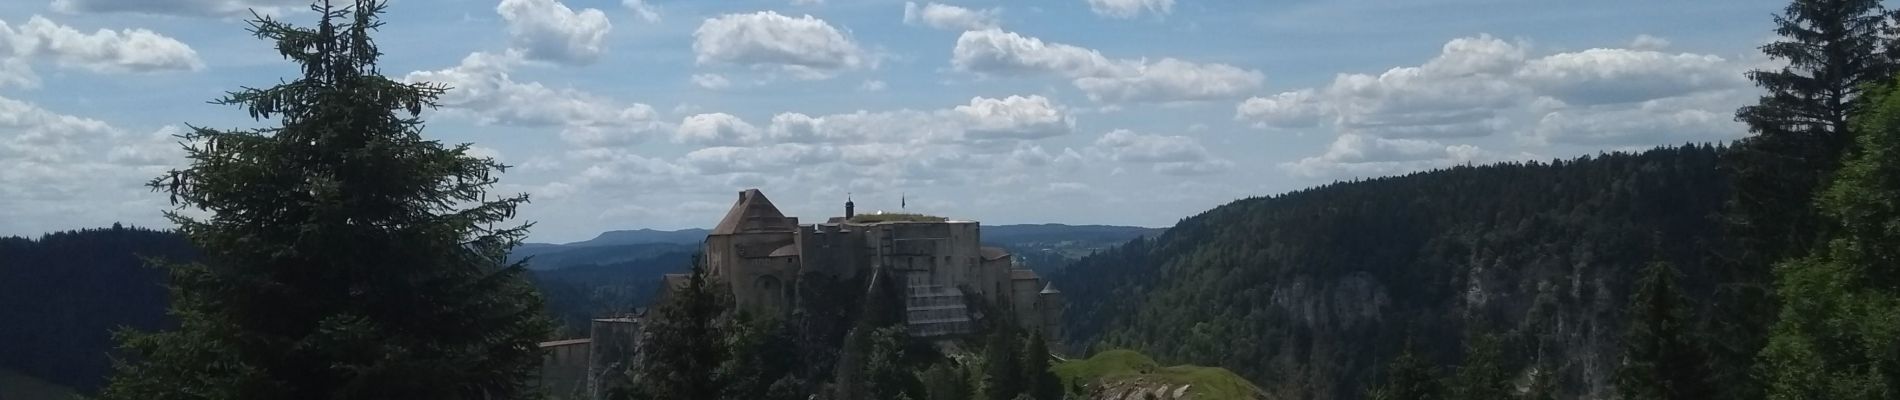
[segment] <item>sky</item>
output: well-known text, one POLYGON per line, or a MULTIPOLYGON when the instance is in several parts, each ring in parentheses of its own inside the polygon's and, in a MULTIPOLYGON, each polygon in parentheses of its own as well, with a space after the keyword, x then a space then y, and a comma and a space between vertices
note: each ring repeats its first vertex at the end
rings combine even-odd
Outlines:
MULTIPOLYGON (((1733 140, 1747 134, 1732 112, 1760 95, 1742 72, 1776 66, 1755 49, 1774 38, 1770 21, 1786 1, 1318 0, 1314 1, 1090 0, 989 1, 751 0, 394 0, 378 35, 383 73, 398 80, 451 85, 437 109, 427 111, 425 135, 511 165, 495 192, 530 194, 517 219, 534 224, 531 242, 578 242, 610 229, 710 227, 746 188, 759 188, 786 213, 813 222, 839 214, 848 195, 862 212, 905 210, 998 224, 1053 223, 1164 226, 1236 199, 1277 194, 1328 183, 1469 164, 1556 159, 1658 146, 1733 140)), ((185 163, 175 135, 190 126, 226 128, 267 127, 238 108, 207 103, 228 91, 294 79, 298 68, 245 30, 252 11, 306 26, 315 17, 300 0, 13 0, 0 3, 0 235, 24 235, 121 223, 164 228, 169 199, 142 184, 185 163)))

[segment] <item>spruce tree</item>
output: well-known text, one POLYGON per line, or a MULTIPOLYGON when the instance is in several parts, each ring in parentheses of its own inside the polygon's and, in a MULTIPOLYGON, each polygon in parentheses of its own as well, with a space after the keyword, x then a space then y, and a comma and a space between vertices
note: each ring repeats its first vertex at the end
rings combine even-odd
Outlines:
POLYGON ((1718 398, 1708 376, 1709 360, 1701 344, 1690 329, 1689 306, 1677 285, 1677 272, 1671 263, 1654 262, 1644 269, 1630 300, 1627 331, 1624 337, 1622 360, 1614 379, 1619 395, 1626 400, 1697 400, 1718 398))
POLYGON ((381 75, 376 63, 381 53, 370 36, 382 25, 383 0, 358 0, 342 6, 323 1, 311 7, 318 18, 315 27, 299 27, 261 16, 250 23, 254 36, 275 42, 277 53, 301 66, 302 76, 268 88, 240 88, 215 102, 242 107, 251 117, 276 125, 262 129, 224 130, 197 127, 182 136, 190 164, 151 181, 150 187, 169 194, 178 209, 166 215, 205 254, 202 263, 166 264, 178 328, 159 332, 127 332, 120 336, 127 355, 100 396, 106 399, 481 399, 530 397, 541 356, 536 344, 551 331, 534 290, 522 276, 522 265, 505 262, 508 250, 522 239, 526 226, 498 227, 527 196, 491 197, 488 193, 503 165, 467 154, 468 145, 446 145, 423 137, 419 114, 449 88, 434 84, 398 82, 381 75))
POLYGON ((1443 400, 1444 388, 1436 370, 1429 362, 1416 354, 1409 340, 1402 352, 1387 365, 1383 374, 1383 381, 1368 390, 1367 398, 1374 400, 1443 400))
POLYGON ((990 334, 983 357, 984 366, 981 391, 984 399, 995 400, 1012 399, 1024 391, 1019 357, 1016 353, 1020 347, 1016 345, 1016 336, 1011 324, 1001 324, 990 334))
POLYGON ((1718 298, 1721 341, 1714 354, 1724 367, 1715 372, 1731 398, 1759 398, 1757 380, 1747 373, 1767 334, 1765 327, 1773 323, 1775 301, 1769 288, 1772 264, 1802 256, 1814 246, 1824 225, 1809 204, 1837 167, 1851 138, 1848 116, 1863 103, 1863 88, 1889 79, 1896 70, 1892 43, 1882 35, 1892 25, 1878 0, 1794 0, 1775 20, 1776 32, 1782 39, 1759 48, 1770 58, 1787 63, 1783 68, 1748 72, 1747 77, 1767 92, 1755 104, 1738 109, 1737 119, 1747 124, 1754 135, 1738 142, 1724 157, 1724 167, 1734 176, 1734 187, 1726 214, 1730 251, 1725 253, 1731 265, 1721 269, 1724 290, 1718 298))
POLYGON ((1448 398, 1460 400, 1502 400, 1514 398, 1510 373, 1502 364, 1503 358, 1500 340, 1492 335, 1479 335, 1467 340, 1465 359, 1447 385, 1448 398))
POLYGON ((905 327, 900 324, 874 330, 871 336, 872 343, 861 376, 865 378, 865 387, 863 400, 923 400, 925 396, 923 384, 911 369, 911 360, 906 348, 910 340, 905 327))
POLYGON ((1852 400, 1900 398, 1900 329, 1900 236, 1900 172, 1900 95, 1900 85, 1888 84, 1873 99, 1868 109, 1856 115, 1857 150, 1817 201, 1818 208, 1831 224, 1832 235, 1824 246, 1808 257, 1781 264, 1776 269, 1778 294, 1784 302, 1763 357, 1769 398, 1779 400, 1818 399, 1852 400))
POLYGON ((1064 389, 1059 377, 1051 369, 1050 359, 1051 355, 1046 342, 1040 331, 1036 331, 1028 339, 1023 352, 1021 364, 1023 374, 1024 392, 1037 400, 1062 400, 1064 393, 1064 389))
POLYGON ((975 393, 965 372, 965 369, 951 362, 942 362, 935 364, 920 373, 919 379, 924 387, 927 400, 971 400, 975 393))
POLYGON ((731 302, 719 288, 724 286, 708 277, 700 263, 696 261, 684 287, 672 288, 652 317, 646 320, 641 341, 642 360, 634 371, 631 386, 614 391, 613 397, 625 399, 718 399, 724 389, 720 368, 729 356, 725 341, 727 334, 721 321, 731 302))

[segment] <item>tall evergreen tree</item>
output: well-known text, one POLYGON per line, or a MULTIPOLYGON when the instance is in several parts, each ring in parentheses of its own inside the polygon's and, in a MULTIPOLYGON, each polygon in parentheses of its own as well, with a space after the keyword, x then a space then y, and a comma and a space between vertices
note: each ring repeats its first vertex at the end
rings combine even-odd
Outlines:
POLYGON ((925 388, 926 400, 971 400, 975 394, 964 368, 950 362, 940 362, 919 373, 919 379, 925 388))
POLYGON ((727 335, 721 320, 730 304, 718 282, 708 277, 700 263, 696 261, 684 287, 673 288, 646 323, 641 341, 642 361, 634 371, 631 385, 614 391, 610 397, 648 399, 718 399, 724 388, 720 368, 729 356, 725 341, 727 335))
POLYGON ((1889 79, 1896 70, 1892 43, 1881 34, 1892 25, 1878 0, 1795 0, 1774 20, 1780 40, 1760 47, 1763 54, 1787 64, 1779 69, 1751 71, 1746 75, 1767 92, 1757 103, 1737 111, 1737 119, 1746 123, 1754 135, 1738 142, 1725 157, 1724 166, 1733 176, 1734 188, 1726 212, 1729 262, 1717 311, 1724 314, 1714 355, 1723 367, 1715 372, 1730 398, 1759 398, 1758 380, 1747 373, 1764 341, 1776 307, 1770 285, 1772 264, 1802 256, 1815 245, 1823 224, 1810 206, 1812 199, 1838 165, 1851 137, 1848 117, 1863 101, 1862 90, 1869 85, 1889 79))
POLYGON ((1514 398, 1510 372, 1503 365, 1502 345, 1498 338, 1492 335, 1477 335, 1467 340, 1465 360, 1459 367, 1455 375, 1451 376, 1447 386, 1448 398, 1460 400, 1504 400, 1514 398))
POLYGON ((542 357, 535 343, 551 331, 536 294, 521 276, 522 265, 505 263, 507 251, 522 239, 526 226, 496 228, 527 196, 492 197, 487 194, 503 165, 467 154, 467 145, 448 146, 423 138, 418 114, 448 88, 434 84, 397 82, 381 75, 376 63, 380 53, 370 35, 382 25, 383 0, 359 0, 340 6, 324 1, 311 7, 319 18, 315 27, 297 27, 263 16, 252 22, 254 36, 275 42, 278 53, 302 66, 302 77, 267 88, 242 88, 216 102, 243 107, 251 117, 280 124, 272 128, 226 131, 198 127, 183 136, 191 165, 150 182, 154 189, 169 193, 180 209, 196 209, 208 216, 171 211, 167 215, 204 254, 204 262, 168 265, 177 330, 126 334, 121 339, 130 356, 101 394, 105 399, 328 399, 361 398, 462 399, 527 398, 542 357))
POLYGON ((1387 365, 1381 382, 1368 390, 1367 398, 1373 400, 1439 400, 1444 398, 1444 388, 1437 371, 1429 362, 1416 354, 1409 340, 1401 354, 1387 365))
POLYGON ((1038 329, 1029 337, 1022 353, 1023 360, 1021 364, 1023 374, 1024 392, 1037 400, 1061 400, 1064 394, 1064 389, 1059 377, 1052 371, 1050 361, 1051 353, 1048 348, 1046 339, 1038 329))
POLYGON ((1777 290, 1784 303, 1768 345, 1763 351, 1769 398, 1780 400, 1815 399, 1890 399, 1900 397, 1900 331, 1900 266, 1900 189, 1900 95, 1900 84, 1887 84, 1874 97, 1868 109, 1856 115, 1855 128, 1858 146, 1855 153, 1816 202, 1821 214, 1831 222, 1831 238, 1811 256, 1781 264, 1776 268, 1777 290))
POLYGON ((983 357, 984 364, 981 388, 981 393, 984 399, 995 400, 1013 399, 1024 391, 1020 361, 1017 353, 1021 347, 1017 346, 1017 339, 1012 325, 1005 323, 995 328, 988 339, 983 357))
POLYGON ((1624 355, 1615 378, 1618 392, 1624 400, 1695 400, 1716 398, 1715 388, 1710 384, 1708 358, 1701 344, 1691 331, 1688 304, 1677 285, 1678 273, 1668 262, 1653 262, 1645 269, 1630 300, 1629 323, 1624 340, 1624 355))
POLYGON ((925 398, 924 386, 911 369, 910 355, 906 350, 910 338, 901 324, 884 327, 872 331, 870 349, 861 375, 864 379, 864 400, 921 400, 925 398))

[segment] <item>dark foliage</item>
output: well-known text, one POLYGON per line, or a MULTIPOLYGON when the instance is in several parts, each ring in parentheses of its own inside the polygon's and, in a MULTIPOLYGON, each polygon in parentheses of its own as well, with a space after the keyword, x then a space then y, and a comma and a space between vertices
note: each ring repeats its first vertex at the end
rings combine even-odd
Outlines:
POLYGON ((731 302, 719 282, 709 278, 702 268, 696 264, 685 287, 677 289, 658 305, 646 321, 641 339, 642 359, 631 372, 630 383, 614 391, 616 399, 719 399, 726 383, 719 371, 729 357, 730 352, 726 342, 729 329, 726 319, 731 302))
POLYGON ((164 270, 147 266, 144 258, 186 260, 198 257, 195 248, 181 236, 168 232, 117 226, 110 228, 51 233, 38 238, 0 237, 0 305, 0 322, 0 355, 0 365, 55 383, 88 392, 98 389, 110 368, 109 351, 115 347, 110 333, 117 329, 158 330, 176 325, 164 312, 168 299, 163 283, 164 270))
POLYGON ((1267 198, 1243 199, 1184 220, 1156 239, 1140 239, 1082 260, 1051 278, 1070 298, 1065 322, 1072 345, 1129 347, 1171 362, 1225 367, 1259 383, 1270 392, 1311 394, 1316 399, 1360 398, 1383 361, 1393 359, 1409 336, 1426 360, 1456 360, 1464 331, 1498 332, 1506 370, 1520 370, 1531 359, 1549 360, 1568 397, 1607 387, 1620 347, 1625 300, 1641 266, 1658 259, 1684 266, 1684 293, 1706 299, 1714 289, 1706 261, 1719 229, 1714 217, 1727 194, 1727 180, 1715 166, 1720 148, 1696 145, 1544 163, 1515 163, 1451 169, 1329 185, 1267 198), (1665 237, 1659 249, 1650 238, 1665 237))
POLYGON ((1762 358, 1768 397, 1779 400, 1866 400, 1900 398, 1900 336, 1900 251, 1900 165, 1900 83, 1885 86, 1866 111, 1855 116, 1857 147, 1834 181, 1817 198, 1817 208, 1830 227, 1825 243, 1810 255, 1779 264, 1775 269, 1776 287, 1783 304, 1762 358))
POLYGON ((694 253, 690 251, 672 251, 631 260, 604 264, 567 266, 559 269, 535 271, 529 274, 545 301, 549 315, 559 323, 561 332, 556 335, 563 338, 583 337, 587 333, 590 319, 608 315, 629 313, 637 308, 650 306, 660 286, 660 278, 663 274, 685 272, 690 264, 694 253))
POLYGON ((1722 165, 1734 177, 1735 189, 1726 208, 1726 248, 1719 252, 1726 262, 1718 270, 1724 289, 1716 300, 1721 321, 1710 328, 1719 332, 1712 354, 1723 367, 1715 371, 1727 398, 1753 399, 1762 397, 1760 378, 1749 373, 1775 318, 1776 301, 1770 288, 1772 264, 1806 255, 1816 245, 1825 225, 1809 205, 1840 163, 1853 134, 1847 118, 1864 103, 1863 90, 1889 79, 1896 70, 1891 19, 1878 0, 1794 0, 1774 20, 1779 40, 1760 47, 1763 54, 1787 64, 1779 69, 1751 71, 1747 76, 1766 91, 1756 104, 1738 109, 1737 119, 1746 123, 1754 135, 1737 142, 1722 165))
POLYGON ((1690 324, 1690 306, 1678 287, 1678 273, 1673 266, 1665 262, 1657 262, 1644 269, 1629 303, 1628 317, 1629 321, 1623 345, 1623 356, 1615 380, 1620 398, 1630 400, 1701 400, 1718 398, 1710 382, 1709 361, 1702 339, 1690 324))
POLYGON ((418 114, 447 89, 436 85, 397 82, 380 75, 372 34, 381 24, 382 1, 359 0, 348 5, 316 4, 317 25, 303 28, 260 16, 252 25, 255 36, 274 42, 280 55, 302 67, 303 75, 268 88, 241 88, 217 102, 242 107, 251 117, 281 124, 273 128, 227 131, 199 128, 181 136, 191 165, 151 181, 152 189, 168 193, 181 209, 204 211, 204 218, 173 211, 167 215, 205 256, 202 262, 165 261, 177 328, 151 332, 129 332, 120 336, 128 355, 101 394, 105 399, 327 399, 352 398, 469 399, 528 397, 533 394, 532 378, 543 357, 534 345, 550 333, 539 302, 520 265, 504 263, 507 252, 525 233, 526 226, 499 227, 527 197, 489 195, 502 165, 467 154, 468 144, 449 146, 423 138, 418 114))
POLYGON ((1373 400, 1437 400, 1446 399, 1442 382, 1436 366, 1432 363, 1420 358, 1415 352, 1411 345, 1407 344, 1402 352, 1385 367, 1378 382, 1369 389, 1366 398, 1373 400))

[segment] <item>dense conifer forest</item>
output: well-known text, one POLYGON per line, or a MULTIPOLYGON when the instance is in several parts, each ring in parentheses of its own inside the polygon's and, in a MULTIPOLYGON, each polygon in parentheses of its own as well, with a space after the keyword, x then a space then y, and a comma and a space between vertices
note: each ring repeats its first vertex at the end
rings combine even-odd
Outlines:
POLYGON ((168 298, 162 285, 164 270, 147 265, 145 258, 192 259, 198 251, 180 235, 137 227, 117 227, 52 233, 35 238, 0 237, 0 304, 33 306, 0 306, 0 344, 0 367, 8 367, 54 383, 83 390, 100 386, 111 365, 105 353, 113 347, 112 332, 118 328, 159 329, 175 323, 163 311, 168 298))
MULTIPOLYGON (((1573 160, 1466 167, 1323 186, 1277 196, 1241 200, 1186 219, 1155 240, 1139 240, 1080 261, 1053 278, 1070 297, 1069 340, 1080 348, 1134 348, 1161 359, 1227 367, 1281 394, 1315 393, 1322 398, 1358 398, 1375 371, 1412 339, 1420 356, 1450 364, 1460 359, 1465 332, 1494 333, 1505 337, 1505 358, 1513 368, 1548 362, 1572 391, 1603 386, 1616 363, 1623 305, 1639 268, 1652 260, 1666 260, 1700 272, 1719 229, 1714 218, 1729 190, 1716 162, 1722 148, 1694 145, 1629 154, 1610 154, 1573 160)), ((1691 273, 1690 291, 1706 299, 1713 288, 1707 274, 1691 273)))

